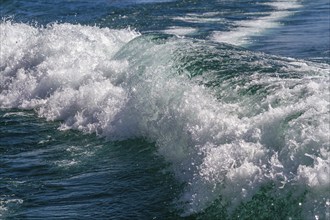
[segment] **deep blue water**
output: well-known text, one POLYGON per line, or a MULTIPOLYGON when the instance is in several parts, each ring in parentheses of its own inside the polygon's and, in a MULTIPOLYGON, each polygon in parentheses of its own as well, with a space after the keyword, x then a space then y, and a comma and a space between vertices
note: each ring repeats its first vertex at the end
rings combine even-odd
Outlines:
POLYGON ((258 0, 254 1, 236 0, 153 0, 43 1, 1 0, 0 5, 0 148, 0 219, 267 219, 330 219, 330 92, 329 88, 330 58, 330 4, 329 0, 303 1, 258 0))

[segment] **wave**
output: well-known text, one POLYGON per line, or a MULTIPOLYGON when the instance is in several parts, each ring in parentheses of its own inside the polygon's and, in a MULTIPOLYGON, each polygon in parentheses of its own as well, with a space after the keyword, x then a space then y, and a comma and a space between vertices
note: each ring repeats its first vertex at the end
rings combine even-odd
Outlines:
POLYGON ((39 116, 51 121, 62 120, 60 130, 75 129, 89 133, 95 133, 110 140, 122 140, 141 137, 156 143, 159 153, 170 163, 177 179, 186 185, 177 205, 183 209, 182 215, 201 213, 215 205, 225 207, 233 215, 256 199, 256 195, 261 192, 272 194, 268 202, 275 198, 287 199, 284 192, 295 192, 290 202, 297 201, 292 206, 302 210, 305 216, 310 217, 330 215, 327 211, 330 205, 329 184, 330 155, 329 146, 329 65, 256 53, 230 45, 186 38, 178 38, 171 35, 143 35, 131 30, 120 30, 68 24, 54 24, 40 28, 29 25, 3 21, 0 26, 1 49, 0 54, 0 108, 34 109, 39 116), (267 188, 270 183, 273 187, 267 188))

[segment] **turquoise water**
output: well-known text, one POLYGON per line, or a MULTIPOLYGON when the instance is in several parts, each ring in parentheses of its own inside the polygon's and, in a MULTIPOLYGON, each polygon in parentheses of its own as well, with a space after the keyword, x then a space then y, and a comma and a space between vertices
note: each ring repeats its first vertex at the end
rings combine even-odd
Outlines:
POLYGON ((329 2, 324 0, 312 1, 151 1, 61 1, 1 1, 0 47, 0 219, 275 219, 326 219, 330 217, 330 179, 329 54, 329 2))

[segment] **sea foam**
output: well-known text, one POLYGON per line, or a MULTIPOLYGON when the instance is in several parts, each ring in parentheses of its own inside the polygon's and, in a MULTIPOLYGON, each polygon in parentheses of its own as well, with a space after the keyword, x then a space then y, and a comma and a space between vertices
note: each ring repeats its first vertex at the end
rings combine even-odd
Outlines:
MULTIPOLYGON (((265 32, 265 31, 270 29, 275 28, 280 25, 280 21, 284 18, 293 14, 295 9, 296 9, 302 6, 295 0, 287 2, 284 2, 280 0, 277 0, 273 2, 263 3, 263 5, 269 6, 274 9, 268 13, 264 13, 258 16, 254 20, 253 18, 248 20, 238 21, 233 24, 236 27, 228 31, 214 31, 210 38, 211 39, 217 42, 223 42, 232 44, 237 45, 246 45, 250 43, 252 37, 258 36, 265 32)), ((251 16, 250 14, 246 16, 251 16)))

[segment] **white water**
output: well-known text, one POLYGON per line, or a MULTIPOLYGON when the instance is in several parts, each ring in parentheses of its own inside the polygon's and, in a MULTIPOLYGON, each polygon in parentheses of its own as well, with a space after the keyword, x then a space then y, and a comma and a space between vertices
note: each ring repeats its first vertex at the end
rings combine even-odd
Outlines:
MULTIPOLYGON (((277 0, 273 2, 265 3, 263 4, 270 6, 275 10, 271 12, 255 19, 241 21, 235 22, 233 25, 237 27, 226 32, 224 31, 216 31, 211 35, 210 39, 211 39, 217 42, 221 42, 228 43, 236 45, 245 45, 251 43, 251 37, 258 36, 262 35, 265 31, 274 28, 281 25, 280 21, 284 18, 293 14, 295 9, 302 7, 297 0, 286 1, 277 0)), ((251 16, 250 14, 246 16, 251 16)))
MULTIPOLYGON (((260 66, 281 64, 283 73, 297 73, 298 77, 281 77, 276 73, 268 75, 258 71, 233 77, 219 84, 216 92, 200 84, 194 79, 188 79, 185 74, 178 75, 176 71, 178 49, 186 48, 188 53, 198 51, 189 39, 170 39, 162 43, 157 43, 130 30, 115 30, 68 24, 56 24, 43 28, 37 28, 24 24, 14 24, 10 22, 2 22, 0 28, 1 45, 0 58, 0 107, 5 108, 35 109, 41 117, 51 120, 63 120, 60 129, 75 129, 85 132, 95 133, 113 140, 143 137, 157 144, 159 153, 172 163, 173 171, 179 180, 185 182, 187 186, 181 198, 185 215, 202 211, 221 195, 230 212, 241 203, 249 201, 262 185, 272 181, 279 190, 299 189, 308 191, 303 207, 304 215, 308 217, 325 217, 329 204, 329 172, 330 166, 329 155, 329 66, 290 59, 268 60, 260 55, 260 61, 255 61, 250 65, 260 66), (263 94, 246 95, 240 96, 240 92, 258 85, 267 91, 263 94)), ((215 50, 212 46, 209 51, 215 50)))
POLYGON ((192 34, 197 32, 197 30, 198 29, 189 27, 185 27, 171 26, 173 27, 169 27, 169 28, 164 30, 163 32, 167 34, 171 34, 179 36, 183 36, 192 34))

